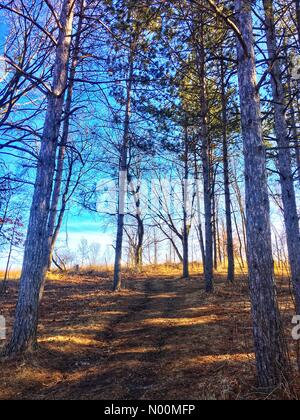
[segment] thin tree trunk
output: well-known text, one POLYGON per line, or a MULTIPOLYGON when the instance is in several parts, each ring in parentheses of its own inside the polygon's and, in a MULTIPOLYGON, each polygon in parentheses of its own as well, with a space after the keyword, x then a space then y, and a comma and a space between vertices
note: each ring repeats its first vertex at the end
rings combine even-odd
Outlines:
POLYGON ((246 228, 246 224, 247 224, 245 212, 244 205, 240 188, 238 184, 237 178, 235 173, 234 180, 234 187, 236 195, 237 201, 239 208, 241 219, 242 230, 243 238, 243 243, 245 252, 247 255, 247 247, 246 228))
POLYGON ((239 227, 236 215, 234 209, 232 209, 232 212, 234 220, 236 230, 238 238, 239 244, 239 254, 241 262, 241 268, 243 269, 245 268, 245 264, 243 256, 243 246, 241 236, 239 229, 239 227))
MULTIPOLYGON (((54 248, 62 223, 66 206, 66 203, 62 199, 62 208, 57 222, 57 213, 63 177, 65 154, 69 136, 70 121, 74 88, 74 81, 79 58, 81 36, 82 34, 83 18, 85 6, 85 0, 81 0, 80 14, 75 41, 71 67, 70 72, 70 79, 68 87, 64 113, 64 118, 62 136, 59 148, 59 153, 57 161, 56 175, 53 189, 48 226, 48 231, 50 246, 50 250, 48 262, 48 271, 51 268, 52 258, 54 248)), ((66 190, 68 190, 72 174, 69 174, 66 190)))
MULTIPOLYGON (((300 145, 296 120, 296 113, 295 108, 293 103, 292 102, 290 111, 291 113, 291 122, 293 137, 293 142, 295 151, 297 176, 298 178, 298 183, 300 183, 300 145)), ((290 97, 292 96, 292 92, 290 90, 290 97)))
MULTIPOLYGON (((170 236, 168 236, 169 240, 170 240, 170 244, 171 248, 169 249, 173 250, 172 249, 173 246, 173 248, 175 253, 176 254, 181 264, 183 264, 183 257, 180 252, 176 244, 174 239, 170 236)), ((172 251, 171 252, 170 250, 170 263, 172 260, 172 251)))
POLYGON ((201 120, 201 125, 200 129, 201 131, 203 176, 204 188, 204 202, 205 224, 205 262, 204 266, 205 278, 205 287, 207 293, 212 293, 214 289, 213 278, 213 234, 212 211, 212 199, 211 176, 209 153, 209 142, 207 120, 207 103, 205 83, 205 60, 204 37, 204 29, 202 24, 200 29, 201 33, 201 38, 199 48, 199 57, 200 95, 200 104, 201 110, 200 114, 201 120))
POLYGON ((156 229, 154 226, 154 265, 157 266, 158 264, 158 245, 156 229))
POLYGON ((0 289, 0 295, 5 293, 6 292, 7 284, 9 273, 10 263, 12 255, 14 243, 16 226, 16 221, 13 228, 13 231, 10 243, 8 255, 6 265, 3 282, 0 289))
POLYGON ((270 206, 268 194, 265 150, 263 144, 263 138, 261 120, 260 100, 257 88, 257 83, 252 14, 251 10, 252 0, 235 0, 235 6, 239 29, 247 47, 247 55, 241 43, 237 40, 238 64, 238 72, 242 126, 244 145, 247 219, 248 258, 249 275, 253 322, 254 342, 259 387, 271 389, 280 385, 288 376, 288 365, 287 350, 283 335, 281 321, 278 306, 276 289, 274 277, 274 265, 272 251, 270 214, 270 206))
POLYGON ((135 253, 135 264, 137 268, 141 269, 143 264, 143 251, 144 235, 145 231, 144 228, 144 224, 142 219, 140 215, 138 213, 137 217, 138 229, 138 241, 135 253))
POLYGON ((74 0, 64 0, 60 19, 61 25, 56 53, 53 77, 52 93, 48 98, 48 104, 38 163, 34 192, 25 247, 22 273, 20 281, 20 289, 12 338, 7 349, 8 355, 33 350, 36 346, 40 289, 48 268, 48 258, 50 247, 47 227, 50 208, 50 204, 55 168, 57 146, 64 101, 64 95, 67 85, 67 77, 74 12, 74 0))
POLYGON ((126 105, 124 128, 123 143, 121 148, 120 165, 119 190, 119 206, 117 219, 117 235, 115 253, 114 278, 113 287, 114 291, 118 291, 122 289, 121 269, 124 227, 124 217, 125 219, 124 208, 127 187, 126 189, 128 173, 128 152, 130 132, 131 105, 132 101, 132 91, 134 67, 134 57, 135 57, 133 45, 132 46, 129 58, 129 71, 127 84, 126 105))
POLYGON ((222 264, 223 260, 222 255, 221 244, 220 227, 220 225, 219 202, 217 199, 216 214, 216 222, 217 240, 217 244, 218 258, 219 264, 223 265, 222 264))
POLYGON ((188 192, 188 187, 189 169, 188 165, 189 161, 189 156, 188 133, 188 129, 186 125, 185 130, 184 153, 184 175, 183 198, 183 203, 184 201, 183 210, 183 241, 182 239, 183 247, 183 278, 188 280, 189 276, 189 235, 188 212, 188 199, 189 201, 188 192))
POLYGON ((217 237, 217 216, 216 203, 215 184, 215 176, 213 179, 213 191, 212 196, 213 194, 212 201, 212 213, 213 233, 213 252, 214 268, 217 272, 218 268, 218 264, 217 237))
POLYGON ((235 271, 234 251, 233 240, 232 220, 231 213, 231 198, 230 187, 229 170, 228 147, 228 143, 227 128, 228 124, 227 111, 227 100, 226 95, 225 76, 224 59, 221 63, 222 97, 222 124, 223 130, 222 134, 223 140, 223 154, 224 176, 225 204, 226 219, 227 247, 228 269, 227 278, 230 283, 234 283, 235 271))
POLYGON ((134 187, 132 179, 132 175, 128 174, 128 181, 134 201, 136 213, 135 216, 137 223, 137 243, 135 247, 134 257, 135 263, 136 268, 141 269, 143 264, 143 249, 145 230, 141 212, 141 201, 140 197, 141 185, 141 177, 139 176, 137 188, 134 187))
POLYGON ((300 0, 295 0, 296 11, 297 25, 297 29, 299 44, 300 46, 300 0))
POLYGON ((197 157, 195 152, 195 175, 196 181, 195 179, 196 185, 196 200, 197 204, 198 224, 198 229, 199 241, 201 252, 202 257, 203 267, 205 266, 205 247, 203 233, 201 215, 201 204, 199 186, 199 174, 197 162, 197 157))
POLYGON ((280 174, 280 178, 285 225, 287 240, 288 250, 296 307, 296 313, 300 316, 300 236, 298 215, 294 185, 292 166, 292 162, 290 150, 289 133, 286 117, 285 90, 282 79, 280 62, 277 51, 277 43, 274 13, 272 0, 263 0, 265 14, 267 42, 269 59, 273 64, 271 75, 271 79, 275 116, 275 130, 278 147, 278 167, 280 174))

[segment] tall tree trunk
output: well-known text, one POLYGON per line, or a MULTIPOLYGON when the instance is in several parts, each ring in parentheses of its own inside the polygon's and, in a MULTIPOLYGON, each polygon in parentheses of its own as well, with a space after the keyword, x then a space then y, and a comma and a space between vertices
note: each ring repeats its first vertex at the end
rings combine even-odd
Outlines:
MULTIPOLYGON (((292 141, 294 146, 295 154, 295 159, 298 182, 300 184, 300 145, 297 124, 297 113, 296 109, 295 102, 293 87, 293 83, 292 72, 289 67, 288 74, 286 86, 286 96, 288 97, 288 101, 290 110, 290 124, 292 132, 292 141)), ((289 56, 289 50, 285 44, 285 51, 286 49, 285 58, 285 66, 290 67, 289 56)), ((299 47, 300 45, 300 34, 299 36, 299 47)), ((300 15, 299 18, 300 19, 300 15)))
POLYGON ((135 264, 137 268, 141 269, 143 265, 143 248, 145 231, 144 224, 143 220, 141 216, 140 202, 140 198, 138 198, 136 204, 137 208, 136 209, 137 213, 136 217, 138 226, 138 230, 137 235, 138 236, 137 240, 137 244, 135 254, 135 264))
POLYGON ((253 322, 254 342, 259 386, 268 389, 278 386, 288 377, 288 364, 287 351, 282 331, 282 326, 278 306, 276 289, 274 277, 274 265, 272 251, 270 214, 270 206, 268 194, 265 150, 263 144, 260 101, 257 85, 256 64, 255 60, 253 26, 251 7, 252 0, 236 0, 235 5, 239 28, 247 49, 247 53, 239 40, 237 41, 238 63, 238 73, 243 137, 244 143, 246 194, 248 257, 249 275, 253 322))
POLYGON ((131 192, 133 196, 136 214, 135 213, 135 218, 137 222, 137 242, 135 246, 134 258, 135 262, 135 267, 141 269, 143 264, 143 248, 145 231, 144 224, 142 217, 141 208, 141 200, 140 196, 141 188, 141 176, 138 177, 137 187, 135 188, 133 183, 131 174, 128 172, 128 182, 131 192))
POLYGON ((200 196, 199 181, 200 181, 199 177, 199 173, 198 169, 196 151, 195 153, 195 172, 196 192, 196 202, 197 206, 198 224, 197 229, 199 237, 199 241, 201 252, 202 257, 203 267, 205 266, 205 247, 203 233, 201 215, 201 203, 200 196))
MULTIPOLYGON (((293 141, 295 151, 297 176, 298 180, 298 185, 300 182, 300 145, 296 120, 296 113, 294 103, 291 103, 290 107, 291 117, 291 125, 292 129, 293 141)), ((289 97, 292 97, 292 92, 293 91, 289 90, 289 97)))
POLYGON ((224 181, 225 199, 226 227, 226 242, 227 248, 228 270, 227 276, 228 282, 233 283, 235 275, 235 267, 234 255, 233 236, 232 221, 231 212, 231 199, 230 186, 229 169, 228 146, 228 142, 227 129, 228 125, 227 110, 227 102, 225 80, 225 72, 224 61, 222 58, 221 65, 221 72, 222 94, 222 122, 223 152, 224 181))
POLYGON ((296 311, 299 316, 300 314, 300 236, 298 215, 294 185, 290 148, 289 133, 286 117, 285 90, 282 79, 281 69, 281 65, 277 50, 277 42, 273 4, 273 0, 263 0, 265 14, 267 43, 269 59, 273 66, 271 72, 271 81, 275 115, 275 130, 278 147, 278 167, 280 174, 280 178, 285 225, 287 240, 289 259, 296 305, 296 311))
POLYGON ((206 291, 209 293, 213 292, 214 287, 213 284, 213 235, 212 210, 212 203, 211 184, 210 169, 208 151, 207 132, 207 128, 205 122, 203 122, 202 133, 202 157, 203 167, 204 189, 204 202, 205 224, 205 281, 206 291))
POLYGON ((214 268, 217 272, 218 268, 218 252, 217 233, 217 215, 216 202, 215 183, 215 176, 213 179, 213 183, 212 202, 212 213, 213 233, 213 252, 214 268))
POLYGON ((183 247, 183 278, 188 280, 189 276, 189 227, 188 216, 189 184, 188 186, 189 178, 189 156, 188 133, 188 128, 186 125, 185 129, 184 152, 184 175, 183 198, 183 203, 184 201, 183 210, 183 241, 182 239, 183 247))
POLYGON ((135 254, 135 264, 137 268, 141 269, 143 265, 143 251, 144 235, 145 231, 144 228, 144 224, 142 219, 139 214, 137 217, 138 229, 138 240, 136 249, 135 254))
POLYGON ((9 355, 33 350, 36 345, 39 299, 41 287, 48 268, 48 258, 50 246, 47 227, 50 208, 50 204, 55 168, 57 145, 60 126, 63 111, 64 95, 67 85, 67 79, 74 11, 74 0, 64 0, 60 19, 61 25, 57 47, 53 78, 52 93, 48 98, 48 103, 37 169, 36 179, 25 247, 22 273, 20 281, 20 289, 12 338, 7 350, 9 355))
MULTIPOLYGON (((53 189, 48 226, 48 231, 50 246, 50 250, 48 262, 48 268, 50 271, 53 252, 55 245, 62 223, 66 206, 64 200, 62 200, 62 208, 60 212, 58 220, 57 219, 57 213, 63 177, 65 156, 69 135, 70 122, 73 96, 76 71, 78 63, 80 50, 80 43, 82 34, 83 18, 86 0, 80 0, 81 2, 79 19, 76 34, 70 74, 64 113, 64 118, 61 142, 60 142, 58 158, 57 160, 56 175, 53 189)), ((69 174, 68 181, 69 185, 71 180, 70 178, 72 174, 69 174)), ((66 190, 69 186, 68 184, 66 190)))
POLYGON ((207 116, 208 108, 207 104, 205 72, 205 59, 204 36, 204 31, 203 24, 201 24, 200 33, 200 42, 198 56, 199 63, 200 93, 200 105, 201 109, 200 116, 201 121, 200 122, 202 154, 203 175, 204 189, 204 202, 205 224, 205 262, 204 266, 205 278, 205 288, 207 293, 212 293, 214 289, 213 278, 214 271, 213 266, 214 265, 213 258, 213 232, 212 209, 212 197, 211 174, 209 151, 209 141, 207 121, 207 116))
POLYGON ((299 44, 300 46, 300 0, 294 0, 295 2, 296 12, 297 24, 297 28, 299 44))
POLYGON ((119 204, 117 220, 117 235, 115 253, 114 276, 113 287, 114 291, 118 291, 122 289, 121 269, 122 253, 124 229, 124 220, 125 216, 124 211, 124 207, 127 190, 128 164, 128 152, 130 132, 131 105, 132 101, 132 91, 134 67, 134 56, 135 58, 133 42, 129 57, 129 67, 126 98, 126 105, 124 125, 124 130, 123 141, 121 149, 120 164, 119 189, 119 204))

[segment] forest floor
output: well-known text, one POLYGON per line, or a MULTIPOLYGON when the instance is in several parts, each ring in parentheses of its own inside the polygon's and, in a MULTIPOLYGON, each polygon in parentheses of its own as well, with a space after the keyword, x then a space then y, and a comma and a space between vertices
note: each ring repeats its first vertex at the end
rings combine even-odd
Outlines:
MULTIPOLYGON (((0 399, 124 399, 157 400, 240 399, 256 399, 297 398, 300 394, 300 380, 295 376, 292 389, 267 395, 255 389, 255 367, 252 346, 252 334, 247 282, 244 278, 239 279, 236 285, 228 285, 223 275, 217 277, 215 294, 210 296, 204 293, 203 278, 194 275, 189 281, 180 279, 178 275, 149 273, 126 277, 126 291, 115 294, 110 291, 111 281, 109 273, 81 273, 83 274, 53 275, 48 282, 41 310, 39 329, 39 348, 36 353, 17 360, 0 362, 0 399)), ((280 282, 280 299, 287 337, 293 361, 296 345, 291 336, 293 310, 288 282, 282 278, 280 282)), ((17 295, 17 282, 11 282, 5 296, 0 299, 0 314, 6 317, 10 334, 13 320, 13 310, 17 295)))

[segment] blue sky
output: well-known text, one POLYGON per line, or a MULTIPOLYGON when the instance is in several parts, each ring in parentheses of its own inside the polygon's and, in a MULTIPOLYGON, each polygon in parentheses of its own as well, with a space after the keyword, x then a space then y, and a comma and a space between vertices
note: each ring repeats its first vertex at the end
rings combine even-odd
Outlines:
MULTIPOLYGON (((7 27, 5 23, 4 22, 0 22, 0 48, 2 48, 4 40, 5 40, 5 36, 7 29, 7 27)), ((0 16, 1 18, 1 14, 0 16)))
MULTIPOLYGON (((80 209, 75 206, 68 214, 64 223, 58 242, 59 246, 63 248, 68 244, 69 247, 72 252, 76 252, 82 238, 85 238, 90 244, 97 243, 101 246, 100 253, 101 258, 98 258, 103 262, 108 261, 110 264, 113 254, 113 249, 112 245, 114 242, 114 235, 111 229, 102 225, 104 224, 100 222, 100 217, 97 218, 85 211, 80 211, 80 209)), ((3 49, 7 32, 7 28, 3 20, 0 24, 0 55, 2 55, 4 50, 3 49)), ((13 268, 17 267, 21 264, 22 255, 21 251, 15 251, 13 258, 13 268)), ((5 268, 5 255, 0 256, 0 269, 5 268)))
MULTIPOLYGON (((99 262, 103 263, 106 262, 111 263, 113 259, 113 246, 115 239, 115 230, 113 227, 113 219, 111 223, 106 225, 101 215, 97 216, 82 210, 75 204, 71 204, 71 209, 66 216, 58 242, 59 247, 64 248, 67 244, 72 252, 77 252, 80 242, 83 238, 87 240, 89 244, 97 243, 101 246, 100 253, 102 257, 99 262)), ((0 22, 0 55, 3 54, 3 46, 5 41, 6 25, 2 22, 0 22)), ((15 255, 15 265, 19 265, 21 260, 21 255, 17 253, 15 255)), ((277 224, 277 219, 275 210, 272 206, 273 220, 277 224)), ((4 260, 0 259, 0 269, 3 268, 4 260)), ((106 217, 105 221, 109 221, 106 217)))

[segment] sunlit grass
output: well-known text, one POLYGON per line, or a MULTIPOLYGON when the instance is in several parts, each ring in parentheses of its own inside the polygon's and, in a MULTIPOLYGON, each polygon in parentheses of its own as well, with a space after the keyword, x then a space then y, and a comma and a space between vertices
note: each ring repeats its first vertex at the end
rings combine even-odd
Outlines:
MULTIPOLYGON (((165 263, 155 265, 151 264, 145 265, 140 269, 133 267, 123 267, 123 274, 129 276, 138 274, 144 276, 176 276, 180 277, 182 272, 182 265, 179 263, 165 263)), ((94 265, 80 268, 77 270, 74 268, 64 272, 53 269, 47 276, 48 280, 53 281, 63 281, 68 274, 74 275, 78 274, 87 275, 93 274, 103 276, 107 276, 111 277, 113 274, 113 266, 107 265, 94 265)), ((275 262, 275 273, 276 277, 290 277, 288 265, 283 263, 275 262)), ((203 275, 204 269, 201 263, 194 262, 190 264, 190 275, 192 276, 203 275)), ((9 281, 16 281, 20 280, 21 270, 14 270, 9 271, 8 278, 9 281)), ((240 264, 236 260, 235 272, 237 276, 247 276, 247 267, 242 268, 240 264)), ((227 263, 225 262, 214 271, 216 275, 226 276, 227 272, 227 263)), ((4 279, 5 271, 0 270, 0 281, 4 279)))
MULTIPOLYGON (((13 270, 8 273, 8 280, 13 281, 19 280, 21 274, 19 270, 13 270)), ((0 271, 0 280, 3 280, 5 276, 5 271, 0 271)))
POLYGON ((187 318, 168 318, 166 317, 162 318, 158 318, 148 319, 142 322, 145 323, 143 324, 157 326, 162 325, 181 327, 192 326, 206 324, 215 323, 223 320, 224 318, 225 317, 214 316, 216 315, 212 315, 210 316, 193 317, 187 318))
POLYGON ((58 335, 56 336, 52 336, 47 338, 39 339, 39 343, 57 343, 72 344, 86 346, 95 346, 99 345, 99 341, 93 339, 89 337, 71 336, 66 336, 58 335))

